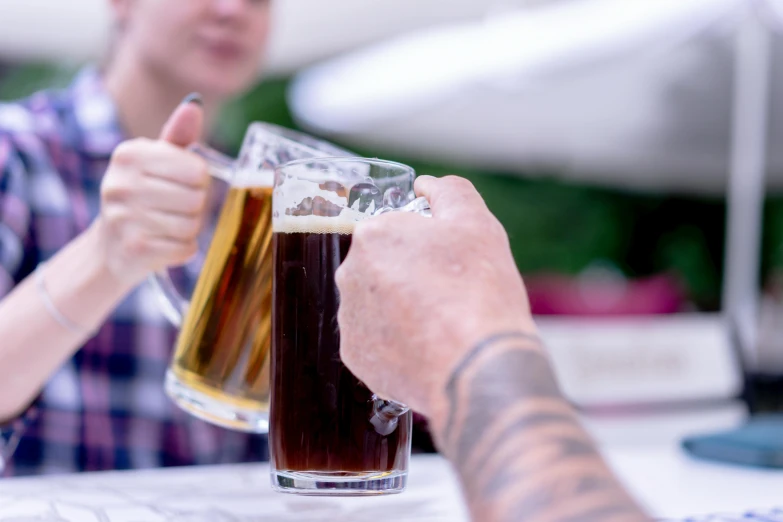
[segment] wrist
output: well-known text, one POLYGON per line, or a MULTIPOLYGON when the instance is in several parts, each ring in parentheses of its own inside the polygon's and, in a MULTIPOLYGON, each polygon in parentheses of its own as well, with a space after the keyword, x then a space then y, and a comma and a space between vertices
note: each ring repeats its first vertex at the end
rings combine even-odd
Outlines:
POLYGON ((107 247, 106 232, 103 221, 98 217, 90 226, 81 237, 84 253, 89 258, 85 260, 89 277, 102 285, 108 293, 123 296, 127 294, 142 282, 144 278, 130 278, 123 274, 115 267, 115 263, 107 247))
POLYGON ((38 288, 40 296, 53 318, 65 329, 76 335, 86 337, 92 335, 121 300, 133 289, 133 285, 121 281, 113 276, 107 264, 98 228, 92 226, 36 270, 34 283, 38 288))
POLYGON ((131 281, 118 275, 113 267, 111 256, 106 246, 106 237, 100 218, 97 218, 84 233, 75 240, 72 246, 76 251, 74 257, 81 265, 81 271, 83 275, 79 283, 87 292, 103 296, 103 300, 119 301, 133 290, 140 283, 136 281, 131 281))
MULTIPOLYGON (((554 381, 554 375, 547 356, 542 347, 536 328, 532 320, 521 323, 517 322, 496 325, 491 328, 486 328, 469 336, 470 341, 454 351, 460 355, 442 366, 443 370, 433 382, 428 399, 429 408, 428 415, 436 444, 442 451, 449 453, 444 435, 460 424, 459 404, 467 397, 479 391, 489 401, 524 401, 528 398, 526 394, 526 386, 521 386, 514 389, 492 386, 496 378, 504 377, 522 382, 533 382, 544 377, 544 373, 549 374, 554 381), (491 378, 473 379, 482 373, 482 368, 487 365, 495 365, 497 360, 512 351, 522 351, 528 353, 541 363, 527 367, 518 365, 506 369, 501 365, 493 370, 491 378)), ((536 393, 531 387, 530 392, 536 393)))

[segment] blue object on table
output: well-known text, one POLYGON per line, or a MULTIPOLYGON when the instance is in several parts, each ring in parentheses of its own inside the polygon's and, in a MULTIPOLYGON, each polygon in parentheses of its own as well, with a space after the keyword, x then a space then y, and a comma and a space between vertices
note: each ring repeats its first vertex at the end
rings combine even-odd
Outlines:
POLYGON ((725 432, 688 437, 682 443, 683 448, 692 456, 702 459, 750 467, 783 469, 783 415, 777 414, 755 416, 739 427, 725 432))
POLYGON ((752 511, 742 514, 733 514, 711 515, 700 517, 696 517, 678 520, 662 520, 659 522, 783 522, 783 509, 777 508, 767 511, 752 511))

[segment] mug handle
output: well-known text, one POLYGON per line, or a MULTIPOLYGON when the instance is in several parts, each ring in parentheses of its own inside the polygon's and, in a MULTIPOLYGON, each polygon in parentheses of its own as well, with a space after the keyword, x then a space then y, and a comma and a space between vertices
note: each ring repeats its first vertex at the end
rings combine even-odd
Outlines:
MULTIPOLYGON (((168 270, 163 270, 149 276, 148 281, 158 300, 162 313, 175 327, 181 327, 190 304, 188 299, 182 296, 173 281, 168 270)), ((234 171, 235 160, 215 150, 200 144, 192 144, 188 149, 202 158, 207 162, 209 175, 231 184, 234 171)))
MULTIPOLYGON (((383 436, 387 436, 395 431, 398 425, 399 417, 411 410, 407 405, 394 401, 384 399, 375 394, 372 396, 373 408, 370 418, 370 422, 374 427, 377 433, 383 436)), ((400 208, 384 207, 378 210, 374 215, 379 215, 391 212, 405 212, 414 213, 426 217, 432 217, 430 206, 428 201, 425 197, 420 197, 415 199, 406 205, 400 208)))

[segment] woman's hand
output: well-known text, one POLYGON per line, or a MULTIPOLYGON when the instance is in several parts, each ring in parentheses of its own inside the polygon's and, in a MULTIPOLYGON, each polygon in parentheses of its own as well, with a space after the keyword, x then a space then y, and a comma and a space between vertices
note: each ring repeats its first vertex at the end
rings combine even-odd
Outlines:
POLYGON ((100 216, 96 224, 102 258, 110 272, 119 282, 133 286, 141 282, 152 272, 186 263, 198 251, 197 238, 201 228, 210 179, 206 162, 185 148, 202 136, 203 114, 199 101, 190 97, 172 113, 159 140, 137 139, 125 142, 116 149, 102 183, 100 216))

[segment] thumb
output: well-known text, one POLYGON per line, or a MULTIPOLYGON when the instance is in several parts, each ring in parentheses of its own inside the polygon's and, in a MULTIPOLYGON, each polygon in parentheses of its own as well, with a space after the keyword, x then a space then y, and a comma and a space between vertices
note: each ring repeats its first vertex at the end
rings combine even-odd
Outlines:
POLYGON ((204 123, 203 102, 201 97, 198 93, 194 93, 187 96, 173 112, 164 126, 159 139, 180 147, 186 147, 199 140, 202 134, 204 123))

